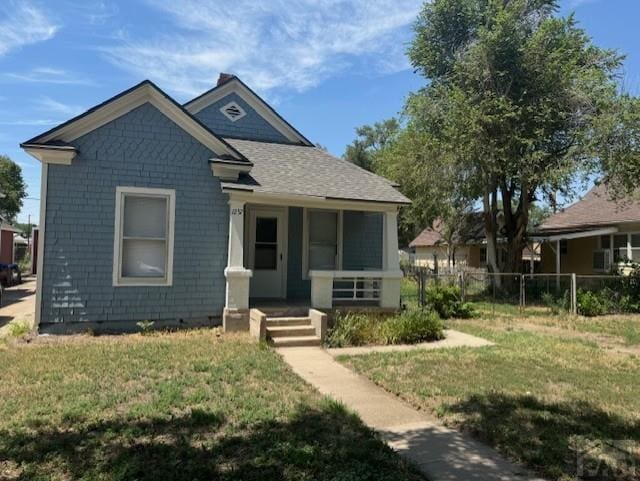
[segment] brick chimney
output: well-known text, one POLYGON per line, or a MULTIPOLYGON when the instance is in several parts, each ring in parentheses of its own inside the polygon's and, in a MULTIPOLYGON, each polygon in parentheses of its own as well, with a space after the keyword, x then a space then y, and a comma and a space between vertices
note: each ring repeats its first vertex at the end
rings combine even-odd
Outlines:
POLYGON ((220 73, 217 83, 217 86, 219 86, 229 81, 235 77, 233 74, 224 73, 220 73))

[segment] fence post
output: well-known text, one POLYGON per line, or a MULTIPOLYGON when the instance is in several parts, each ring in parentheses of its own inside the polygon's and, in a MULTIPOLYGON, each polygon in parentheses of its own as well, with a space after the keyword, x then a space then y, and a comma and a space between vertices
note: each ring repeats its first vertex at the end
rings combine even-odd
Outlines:
POLYGON ((460 286, 461 292, 461 297, 463 302, 467 301, 466 300, 466 288, 465 271, 461 271, 459 277, 460 286))
POLYGON ((525 296, 525 279, 524 274, 520 274, 520 311, 524 313, 525 303, 526 303, 525 296))
POLYGON ((576 282, 577 284, 576 274, 572 272, 571 277, 571 314, 576 315, 577 313, 577 289, 576 282))
POLYGON ((423 310, 425 306, 425 291, 424 293, 425 287, 425 269, 421 268, 419 272, 420 272, 419 280, 419 300, 420 306, 423 310))

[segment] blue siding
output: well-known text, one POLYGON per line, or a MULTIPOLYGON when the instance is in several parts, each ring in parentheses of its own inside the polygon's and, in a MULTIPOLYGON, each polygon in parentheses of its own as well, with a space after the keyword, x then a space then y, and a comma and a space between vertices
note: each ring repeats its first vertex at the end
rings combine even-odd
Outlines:
POLYGON ((287 299, 309 299, 311 288, 310 281, 302 279, 303 216, 303 209, 299 207, 289 207, 288 253, 287 280, 287 299))
POLYGON ((379 213, 374 213, 350 211, 344 211, 343 216, 343 270, 382 269, 383 241, 383 214, 379 213))
POLYGON ((49 165, 48 177, 46 229, 44 259, 41 330, 81 330, 96 321, 124 330, 135 329, 135 322, 147 319, 169 324, 218 322, 224 304, 225 280, 223 273, 227 258, 228 208, 226 195, 222 194, 218 180, 212 176, 207 162, 213 153, 195 140, 150 104, 145 104, 72 142, 80 151, 71 166, 49 165), (116 186, 131 186, 169 188, 176 190, 173 287, 112 287, 115 194, 116 186))
POLYGON ((237 94, 233 93, 228 95, 198 112, 195 116, 217 134, 223 136, 235 137, 253 140, 290 143, 290 141, 269 123, 251 107, 237 94), (246 115, 240 119, 233 122, 228 119, 220 110, 223 106, 232 101, 234 101, 245 110, 246 115))

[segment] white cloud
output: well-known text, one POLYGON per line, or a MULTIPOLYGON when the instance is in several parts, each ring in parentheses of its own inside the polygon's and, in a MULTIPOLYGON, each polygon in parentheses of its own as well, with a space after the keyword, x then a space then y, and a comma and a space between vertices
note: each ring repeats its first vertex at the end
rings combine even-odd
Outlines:
POLYGON ((7 120, 0 120, 0 125, 15 126, 41 126, 56 125, 62 122, 58 120, 48 119, 36 119, 29 119, 7 120))
POLYGON ((77 105, 69 105, 55 100, 51 98, 46 96, 42 96, 37 102, 39 110, 45 111, 70 117, 76 116, 87 109, 77 105))
POLYGON ((601 0, 568 0, 568 4, 569 8, 576 8, 583 5, 591 3, 595 3, 601 0))
POLYGON ((385 72, 407 69, 408 65, 404 53, 405 45, 410 36, 410 27, 420 9, 423 0, 273 0, 268 2, 213 0, 158 0, 152 5, 168 15, 179 29, 168 34, 149 39, 123 36, 119 45, 104 50, 115 65, 122 66, 140 76, 153 78, 162 86, 179 93, 193 95, 213 86, 220 71, 236 73, 251 86, 262 92, 283 88, 302 91, 353 65, 367 67, 366 71, 385 72))
POLYGON ((52 22, 49 15, 26 0, 5 0, 3 7, 3 16, 0 20, 0 56, 4 55, 10 51, 26 45, 48 40, 54 36, 60 27, 52 22))
POLYGON ((23 72, 5 73, 3 77, 24 82, 26 82, 60 84, 83 85, 94 85, 94 82, 88 79, 80 77, 74 74, 61 69, 45 67, 39 67, 23 72))

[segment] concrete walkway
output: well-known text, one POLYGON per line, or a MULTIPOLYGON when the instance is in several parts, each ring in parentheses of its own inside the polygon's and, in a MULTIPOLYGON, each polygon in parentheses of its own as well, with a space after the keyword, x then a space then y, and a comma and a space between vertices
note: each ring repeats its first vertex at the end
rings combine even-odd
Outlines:
POLYGON ((490 448, 454 431, 441 426, 431 418, 378 387, 369 380, 354 373, 334 360, 332 356, 319 347, 303 347, 299 348, 283 348, 276 350, 297 374, 324 394, 340 401, 359 415, 365 424, 379 432, 388 445, 418 465, 430 481, 543 481, 529 475, 526 471, 506 461, 490 448))
POLYGON ((3 299, 3 304, 0 308, 0 338, 7 334, 11 322, 24 322, 31 327, 33 326, 35 314, 35 301, 36 277, 29 277, 24 279, 22 284, 10 287, 5 289, 3 299))
POLYGON ((404 352, 418 350, 430 350, 443 348, 464 347, 471 347, 492 346, 494 343, 472 335, 449 329, 444 331, 445 335, 444 339, 437 341, 406 345, 370 346, 339 348, 331 348, 327 349, 328 353, 335 357, 341 355, 360 355, 378 352, 382 353, 391 352, 404 352))

